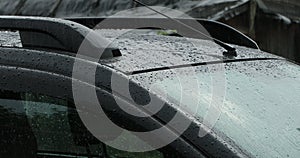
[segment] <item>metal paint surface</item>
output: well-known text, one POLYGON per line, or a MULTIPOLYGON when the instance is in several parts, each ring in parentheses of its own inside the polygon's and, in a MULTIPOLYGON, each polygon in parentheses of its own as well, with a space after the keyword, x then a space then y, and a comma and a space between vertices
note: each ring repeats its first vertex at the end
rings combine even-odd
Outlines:
MULTIPOLYGON (((180 64, 188 64, 213 61, 223 61, 228 59, 224 58, 222 54, 224 50, 212 42, 208 41, 192 39, 196 46, 192 45, 186 38, 163 36, 155 34, 151 31, 142 31, 131 32, 119 37, 114 43, 121 49, 123 56, 111 59, 101 60, 99 66, 100 70, 97 73, 97 86, 105 88, 109 86, 109 76, 111 72, 115 73, 128 73, 135 71, 164 66, 172 66, 180 64)), ((1 64, 27 68, 36 70, 40 70, 52 73, 61 74, 67 76, 71 76, 74 59, 65 52, 57 52, 37 51, 14 48, 1 48, 1 64)), ((272 79, 270 73, 275 72, 280 65, 287 65, 276 60, 265 62, 259 61, 249 64, 249 62, 231 63, 226 63, 226 70, 234 72, 235 74, 229 74, 233 82, 229 79, 232 88, 238 87, 243 87, 243 82, 252 77, 265 75, 265 79, 272 79), (238 80, 233 77, 248 75, 248 78, 238 80)), ((191 140, 195 145, 209 153, 217 153, 220 155, 226 154, 217 147, 229 146, 236 143, 239 140, 232 136, 227 139, 218 139, 212 134, 200 141, 205 143, 199 143, 199 138, 193 139, 189 137, 198 131, 197 125, 193 125, 193 129, 189 129, 185 136, 191 140), (213 145, 207 145, 209 140, 213 140, 213 145)), ((131 80, 135 83, 139 83, 143 87, 148 88, 158 80, 162 81, 172 79, 173 74, 168 70, 165 71, 154 72, 131 76, 131 80)), ((253 49, 237 46, 238 55, 237 59, 276 58, 281 59, 276 56, 253 49)), ((100 33, 109 40, 123 33, 125 30, 101 30, 100 33)), ((224 116, 225 123, 232 123, 232 127, 238 124, 230 119, 229 120, 227 114, 236 110, 231 109, 224 109, 224 116)), ((203 86, 209 88, 208 79, 206 75, 201 75, 203 82, 203 86)), ((207 74, 210 72, 205 72, 207 65, 197 67, 200 74, 207 74)), ((162 120, 168 120, 167 116, 161 115, 162 120)), ((137 96, 142 95, 142 91, 137 90, 137 96)), ((230 94, 241 93, 237 89, 230 94)), ((182 75, 188 75, 188 71, 183 71, 182 75)), ((224 124, 221 122, 218 127, 223 127, 224 124)), ((228 155, 233 154, 226 149, 228 155)), ((289 76, 281 74, 282 78, 289 76)), ((239 116, 239 112, 233 114, 239 116)), ((120 74, 120 76, 127 77, 123 74, 120 74)), ((182 70, 187 70, 190 68, 185 68, 182 70)), ((89 63, 93 65, 98 63, 89 63)), ((90 67, 84 67, 85 70, 90 67)), ((230 149, 234 152, 237 152, 233 149, 230 149)), ((65 84, 69 84, 67 81, 65 84)), ((64 94, 59 95, 64 96, 64 94)))
MULTIPOLYGON (((120 71, 131 74, 131 72, 162 67, 168 67, 176 65, 191 64, 196 63, 218 61, 226 60, 223 55, 223 51, 225 50, 213 42, 208 40, 166 36, 158 35, 154 31, 136 30, 131 31, 129 30, 114 30, 104 29, 100 30, 95 30, 107 39, 111 40, 117 37, 119 38, 111 42, 122 51, 122 57, 105 60, 99 62, 120 71)), ((235 59, 259 58, 277 58, 279 57, 257 50, 239 46, 236 46, 238 55, 235 59)))

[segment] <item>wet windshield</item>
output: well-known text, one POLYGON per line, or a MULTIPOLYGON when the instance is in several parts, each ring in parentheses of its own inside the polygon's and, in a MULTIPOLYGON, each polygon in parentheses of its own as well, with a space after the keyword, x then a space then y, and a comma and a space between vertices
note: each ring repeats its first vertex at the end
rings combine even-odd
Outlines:
MULTIPOLYGON (((251 61, 253 62, 233 63, 229 63, 224 66, 225 82, 225 95, 223 104, 220 108, 221 113, 217 120, 213 125, 213 131, 224 134, 237 145, 255 157, 298 157, 300 153, 300 120, 299 116, 300 110, 300 95, 300 67, 283 61, 251 61)), ((184 109, 188 111, 198 105, 198 109, 195 117, 201 122, 210 108, 210 104, 213 96, 220 88, 213 89, 213 82, 219 78, 214 77, 215 71, 209 66, 200 66, 198 67, 192 67, 179 70, 170 70, 137 75, 132 78, 143 83, 149 88, 156 89, 158 88, 166 90, 168 94, 167 99, 184 109), (196 79, 199 84, 199 91, 194 89, 191 80, 196 79)))

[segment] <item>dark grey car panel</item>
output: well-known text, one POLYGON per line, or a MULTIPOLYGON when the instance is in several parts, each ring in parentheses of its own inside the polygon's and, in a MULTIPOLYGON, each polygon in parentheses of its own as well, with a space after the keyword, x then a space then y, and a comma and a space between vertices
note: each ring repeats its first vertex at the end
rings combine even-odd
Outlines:
MULTIPOLYGON (((230 59, 222 55, 222 49, 209 41, 191 39, 196 45, 192 45, 184 39, 176 37, 152 36, 128 32, 130 33, 122 36, 114 42, 121 51, 123 56, 110 59, 100 60, 99 63, 89 61, 75 57, 74 50, 77 50, 72 48, 73 52, 54 51, 50 49, 42 51, 41 50, 32 50, 21 48, 0 48, 0 73, 2 77, 0 83, 2 90, 17 92, 24 92, 39 93, 60 98, 66 98, 73 102, 72 81, 75 80, 84 86, 95 86, 97 90, 98 98, 103 101, 108 113, 115 108, 120 115, 110 118, 122 125, 122 119, 134 122, 141 126, 129 126, 125 128, 136 131, 145 130, 153 130, 167 123, 175 113, 179 113, 185 119, 192 119, 183 112, 178 111, 174 105, 167 101, 161 111, 152 117, 141 120, 136 117, 130 116, 116 106, 113 96, 128 106, 133 106, 137 110, 143 110, 143 106, 149 101, 149 91, 145 85, 140 85, 140 81, 134 79, 130 77, 131 73, 139 72, 145 75, 153 70, 166 67, 175 68, 179 65, 185 65, 185 67, 190 67, 209 64, 219 64, 231 62, 242 62, 248 60, 273 60, 276 62, 282 58, 262 52, 259 50, 236 46, 238 55, 236 58, 230 59), (134 101, 141 105, 137 107, 119 92, 111 87, 111 77, 113 73, 121 79, 130 81, 130 86, 134 101), (97 70, 95 75, 96 83, 91 83, 89 78, 83 75, 81 78, 72 78, 73 68, 75 61, 79 62, 83 72, 91 67, 97 66, 97 70), (151 49, 152 46, 157 46, 156 40, 161 41, 171 41, 171 42, 159 48, 151 49), (146 129, 137 128, 143 126, 147 123, 146 129), (149 42, 141 43, 143 39, 147 39, 149 42), (144 50, 141 44, 147 48, 144 50), (114 89, 114 96, 111 94, 114 89)), ((175 148, 182 147, 186 153, 188 157, 201 157, 202 154, 208 157, 253 157, 251 155, 232 142, 229 138, 212 132, 201 138, 197 136, 200 128, 198 122, 193 122, 188 130, 177 140, 170 145, 175 148)), ((98 30, 98 32, 109 39, 104 33, 110 34, 109 30, 98 30)), ((176 131, 170 129, 170 133, 176 134, 176 131)), ((89 103, 87 99, 83 103, 89 103)), ((77 44, 75 48, 79 47, 77 44)), ((159 96, 155 96, 160 99, 159 96)))
MULTIPOLYGON (((74 57, 60 55, 53 53, 20 49, 9 48, 1 49, 4 59, 3 57, 0 63, 3 65, 10 65, 14 67, 11 67, 2 66, 3 69, 1 73, 5 76, 1 82, 2 87, 6 90, 35 92, 45 94, 52 94, 52 96, 63 98, 70 98, 72 101, 72 83, 70 79, 73 69, 74 57)), ((197 148, 207 155, 213 156, 232 157, 239 157, 243 155, 238 149, 230 148, 228 144, 218 140, 214 134, 210 134, 204 138, 199 139, 198 144, 201 148, 197 148), (211 141, 215 142, 213 146, 206 146, 212 142, 211 141)), ((110 83, 110 77, 111 73, 121 74, 107 67, 98 64, 97 77, 97 86, 104 90, 109 94, 111 90, 110 83)), ((153 117, 159 121, 160 120, 163 124, 167 122, 175 111, 171 105, 165 105, 169 108, 163 108, 163 110, 153 117)), ((132 81, 132 86, 137 93, 131 93, 139 95, 143 92, 143 97, 138 100, 139 103, 145 103, 147 100, 148 92, 133 82, 132 81)), ((199 128, 197 124, 193 124, 187 132, 187 136, 194 134, 191 133, 197 133, 199 128)), ((84 66, 96 63, 82 61, 84 66)), ((189 142, 190 137, 182 137, 185 141, 189 142)), ((148 128, 153 128, 153 126, 149 126, 148 128)), ((125 78, 125 75, 120 75, 125 78)), ((137 118, 131 117, 135 120, 137 118)), ((121 98, 123 96, 119 94, 121 98)), ((129 118, 129 115, 125 115, 129 118)), ((150 123, 151 118, 149 118, 150 123)), ((142 106, 138 108, 142 108, 142 106)))
MULTIPOLYGON (((16 30, 20 32, 20 34, 23 48, 44 48, 58 50, 62 50, 74 53, 78 53, 77 52, 83 42, 85 42, 86 46, 95 50, 100 46, 104 46, 108 41, 95 33, 90 29, 82 25, 69 21, 60 19, 48 18, 29 17, 13 16, 0 16, 1 23, 0 24, 0 30, 16 30), (86 35, 92 35, 96 37, 101 43, 95 44, 94 41, 90 41, 90 39, 86 39, 86 35)), ((105 48, 101 57, 105 58, 117 56, 122 56, 117 48, 109 46, 105 48)))
MULTIPOLYGON (((0 66, 0 74, 4 74, 0 84, 2 90, 21 93, 25 93, 42 94, 47 96, 70 100, 68 101, 73 102, 72 85, 72 81, 70 77, 55 74, 43 71, 36 70, 17 67, 4 66, 0 66)), ((131 104, 118 97, 114 97, 109 93, 98 88, 96 93, 97 93, 102 106, 109 117, 118 124, 122 125, 123 124, 130 125, 129 122, 134 122, 134 126, 130 127, 137 130, 142 127, 148 128, 152 128, 152 126, 160 126, 158 122, 153 118, 149 118, 148 120, 138 120, 125 116, 121 110, 116 112, 113 106, 115 103, 115 99, 119 99, 119 101, 127 105, 127 106, 131 106, 131 104), (116 113, 119 115, 114 116, 116 113)), ((180 148, 186 151, 185 155, 189 157, 202 157, 202 155, 198 150, 191 146, 185 141, 181 137, 170 146, 174 146, 171 148, 180 148)), ((80 102, 83 104, 92 104, 87 100, 80 102)), ((92 115, 93 112, 88 111, 84 111, 83 109, 78 109, 76 110, 87 112, 92 115)), ((83 82, 77 81, 86 86, 93 86, 83 82)))

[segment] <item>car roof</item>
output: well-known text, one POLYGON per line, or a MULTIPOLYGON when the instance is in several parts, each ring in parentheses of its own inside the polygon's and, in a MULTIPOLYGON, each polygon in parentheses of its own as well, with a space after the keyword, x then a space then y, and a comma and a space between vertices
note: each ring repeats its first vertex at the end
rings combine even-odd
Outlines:
MULTIPOLYGON (((279 57, 259 50, 236 45, 238 56, 233 59, 226 59, 223 55, 223 49, 211 41, 206 40, 167 36, 150 34, 146 32, 140 31, 137 32, 125 30, 105 30, 97 30, 104 37, 109 40, 116 38, 112 35, 118 36, 118 39, 113 41, 115 47, 119 47, 122 56, 118 57, 103 59, 99 61, 101 64, 123 73, 127 75, 143 73, 183 67, 190 67, 196 64, 200 65, 219 62, 226 60, 253 59, 270 58, 283 59, 279 57), (119 32, 127 32, 124 34, 119 36, 119 32)), ((21 42, 16 32, 0 32, 0 34, 5 34, 4 40, 6 41, 1 44, 6 47, 17 47, 17 49, 21 48, 21 42)), ((65 54, 75 56, 75 55, 67 52, 46 50, 52 53, 65 54)))
MULTIPOLYGON (((73 55, 78 55, 78 51, 81 47, 83 42, 88 45, 91 52, 80 54, 92 57, 94 62, 99 60, 96 57, 99 52, 98 46, 92 41, 86 37, 91 34, 96 37, 98 43, 105 48, 104 54, 102 54, 100 63, 123 73, 128 74, 140 73, 184 66, 185 67, 197 64, 207 64, 211 62, 220 62, 232 60, 267 58, 272 58, 277 59, 279 57, 263 52, 258 49, 252 49, 234 45, 237 51, 237 56, 230 59, 223 55, 224 49, 211 40, 205 40, 186 37, 177 37, 161 35, 154 31, 146 31, 122 29, 102 29, 92 30, 80 24, 66 20, 49 18, 30 17, 1 16, 2 23, 0 25, 0 29, 19 30, 20 37, 16 36, 16 33, 7 33, 4 45, 20 46, 22 42, 22 47, 32 49, 40 49, 55 53, 68 52, 73 55), (105 47, 110 42, 114 43, 105 47), (42 25, 46 27, 39 27, 42 25)), ((208 22, 209 26, 223 28, 233 37, 231 38, 243 39, 241 43, 255 47, 255 43, 231 28, 216 23, 208 22)), ((154 22, 158 20, 163 21, 163 19, 146 19, 150 22, 154 22)), ((120 23, 121 19, 115 18, 112 22, 120 23)), ((181 19, 188 23, 192 21, 188 19, 181 19)), ((138 19, 128 19, 124 19, 133 21, 138 19)), ((214 29, 211 33, 216 34, 214 29)), ((104 19, 95 19, 99 21, 104 19)))
MULTIPOLYGON (((233 60, 241 60, 269 58, 282 59, 280 57, 255 49, 234 45, 237 50, 237 57, 230 59, 223 56, 224 49, 219 46, 212 41, 199 39, 171 36, 159 35, 157 31, 149 30, 150 29, 145 30, 113 29, 100 29, 95 31, 102 37, 113 43, 113 45, 119 49, 122 55, 117 57, 102 59, 98 62, 101 64, 128 75, 168 69, 193 66, 196 64, 200 65, 218 62, 221 62, 233 60)), ((14 47, 17 49, 22 47, 22 43, 18 32, 2 31, 0 33, 4 39, 0 42, 2 46, 9 47, 14 47)), ((65 51, 61 51, 48 49, 41 49, 52 53, 65 54, 76 56, 76 54, 65 51)))
POLYGON ((114 58, 101 60, 100 63, 127 74, 134 74, 175 68, 192 66, 196 64, 206 64, 228 60, 253 59, 270 58, 279 59, 280 57, 255 49, 234 45, 237 50, 237 57, 230 59, 223 56, 224 49, 212 41, 199 39, 179 37, 159 35, 154 32, 147 30, 125 30, 102 29, 100 30, 95 30, 103 37, 113 42, 114 45, 120 49, 122 56, 114 58))

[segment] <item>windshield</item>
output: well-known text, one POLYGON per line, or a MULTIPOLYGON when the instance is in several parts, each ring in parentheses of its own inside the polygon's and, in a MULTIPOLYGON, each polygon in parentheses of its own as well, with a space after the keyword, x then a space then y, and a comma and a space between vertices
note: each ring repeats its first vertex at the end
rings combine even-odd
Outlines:
MULTIPOLYGON (((300 111, 300 84, 300 67, 296 65, 283 61, 251 61, 253 62, 231 63, 226 63, 224 69, 226 85, 224 104, 220 109, 221 113, 214 125, 212 130, 227 137, 240 147, 256 157, 299 157, 300 153, 300 119, 299 115, 300 111)), ((195 107, 199 106, 195 117, 200 120, 204 117, 208 110, 212 99, 213 92, 212 87, 212 83, 214 71, 209 69, 209 65, 206 66, 192 67, 177 70, 177 75, 170 70, 137 75, 132 78, 155 90, 155 87, 164 88, 168 94, 167 99, 178 105, 181 101, 181 108, 186 111, 195 107), (199 84, 199 91, 194 91, 190 81, 195 78, 199 84), (183 99, 184 97, 189 99, 183 99)))

